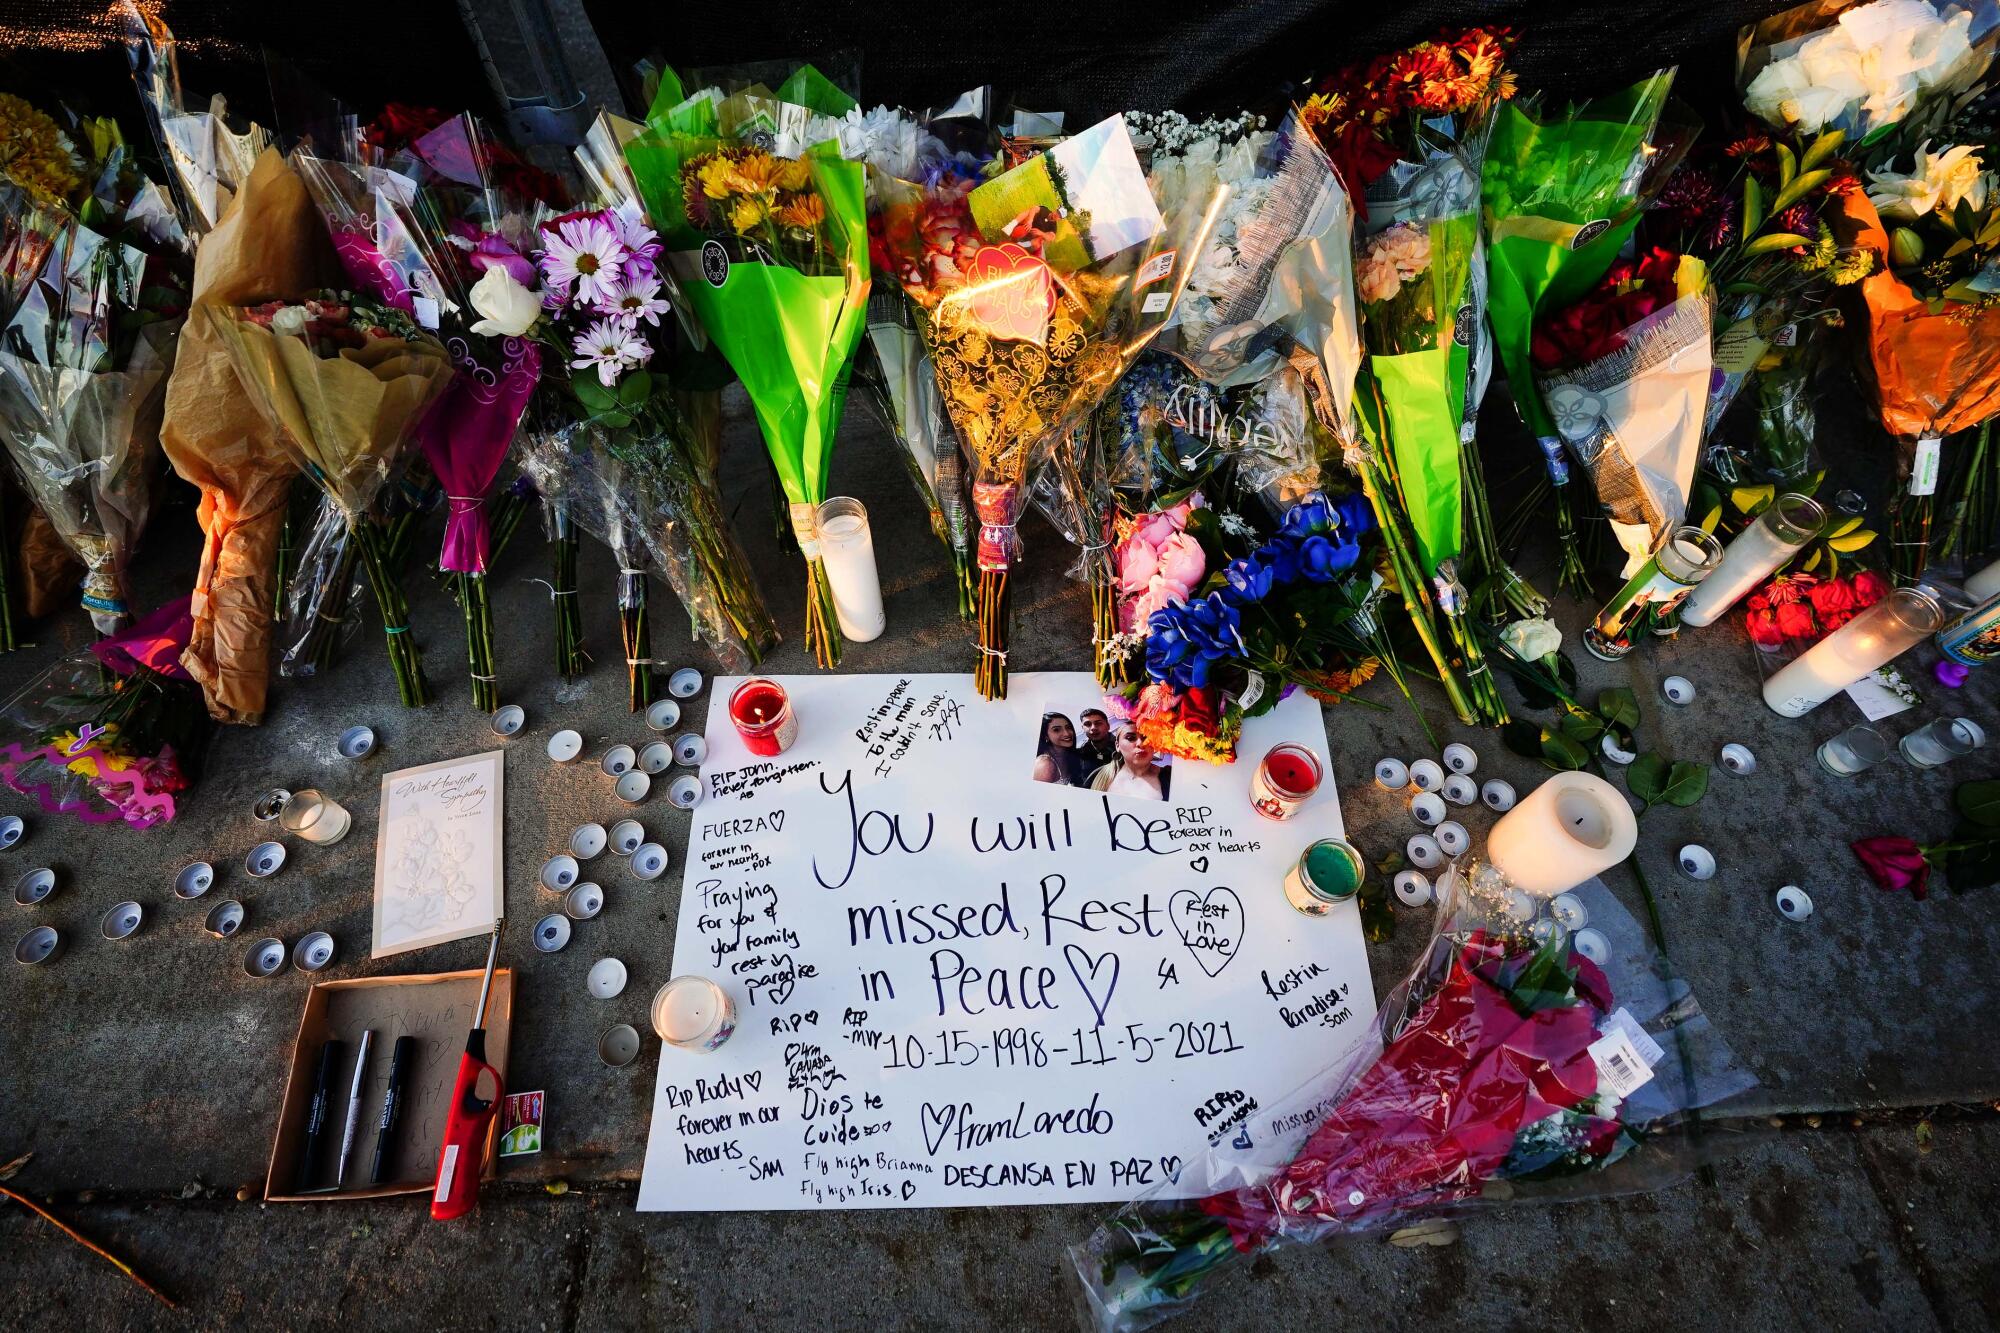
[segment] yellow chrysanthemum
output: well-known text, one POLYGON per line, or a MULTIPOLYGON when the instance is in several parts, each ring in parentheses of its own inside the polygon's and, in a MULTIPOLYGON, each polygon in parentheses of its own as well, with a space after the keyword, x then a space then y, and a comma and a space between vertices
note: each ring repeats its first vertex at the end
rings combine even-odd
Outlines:
POLYGON ((761 196, 752 194, 739 199, 731 209, 729 217, 731 225, 738 234, 745 234, 761 226, 769 215, 768 201, 761 196))
POLYGON ((82 184, 74 151, 54 120, 24 100, 11 94, 0 93, 0 172, 41 203, 61 202, 74 194, 82 184))
POLYGON ((792 194, 784 198, 775 211, 774 215, 781 226, 801 231, 812 230, 825 220, 826 212, 824 202, 816 193, 792 194))
POLYGON ((793 192, 805 190, 811 182, 810 164, 801 159, 778 159, 772 179, 775 188, 780 191, 793 192))
POLYGON ((725 157, 717 155, 709 158, 701 164, 696 173, 703 193, 709 199, 721 200, 742 191, 738 183, 740 179, 735 164, 725 157))
POLYGON ((745 193, 768 191, 775 188, 780 162, 761 150, 744 150, 736 157, 735 166, 746 184, 741 191, 745 193))

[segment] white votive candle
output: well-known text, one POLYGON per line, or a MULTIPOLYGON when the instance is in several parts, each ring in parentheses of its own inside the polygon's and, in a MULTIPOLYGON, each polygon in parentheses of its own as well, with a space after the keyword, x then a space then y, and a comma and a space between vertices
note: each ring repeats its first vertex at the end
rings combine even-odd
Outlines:
POLYGON ((868 516, 859 501, 849 497, 833 497, 820 504, 817 513, 820 553, 827 575, 842 636, 849 641, 866 642, 880 637, 886 623, 868 516))
POLYGON ((1637 822, 1625 797, 1606 780, 1584 772, 1565 772, 1546 780, 1498 820, 1487 835, 1486 860, 1514 886, 1539 898, 1570 890, 1627 859, 1636 844, 1637 822))
POLYGON ((1898 588, 1767 679, 1763 687, 1763 699, 1772 710, 1785 717, 1800 717, 1931 635, 1944 623, 1944 611, 1932 594, 1922 588, 1898 588))
POLYGON ((1712 624, 1824 529, 1826 517, 1823 507, 1806 495, 1791 493, 1778 496, 1762 514, 1726 546, 1720 566, 1696 587, 1681 609, 1681 620, 1686 626, 1701 627, 1712 624))
POLYGON ((665 1043, 681 1049, 699 1053, 712 1052, 728 1040, 736 1026, 736 1011, 733 1001, 719 985, 705 977, 686 975, 672 979, 655 994, 651 1016, 655 1030, 665 1043))

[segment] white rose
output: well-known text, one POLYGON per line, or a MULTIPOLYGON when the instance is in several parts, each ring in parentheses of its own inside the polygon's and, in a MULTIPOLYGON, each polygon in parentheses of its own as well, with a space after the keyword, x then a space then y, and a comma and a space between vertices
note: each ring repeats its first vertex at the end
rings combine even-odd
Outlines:
POLYGON ((301 335, 306 331, 309 321, 307 312, 303 306, 287 305, 273 312, 270 322, 271 331, 275 334, 288 335, 301 335))
POLYGON ((487 269, 468 294, 471 304, 483 318, 471 325, 471 332, 491 336, 517 337, 526 333, 542 315, 541 297, 523 286, 501 266, 495 265, 487 269))
POLYGON ((1559 651, 1562 640, 1561 631, 1553 621, 1546 619, 1527 619, 1511 623, 1502 629, 1500 636, 1503 642, 1517 657, 1532 662, 1559 651))
POLYGON ((1911 173, 1890 171, 1870 172, 1869 200, 1885 219, 1908 222, 1940 209, 1951 210, 1963 199, 1976 209, 1983 208, 1987 194, 1987 182, 1975 145, 1955 145, 1933 156, 1927 140, 1916 152, 1911 173))

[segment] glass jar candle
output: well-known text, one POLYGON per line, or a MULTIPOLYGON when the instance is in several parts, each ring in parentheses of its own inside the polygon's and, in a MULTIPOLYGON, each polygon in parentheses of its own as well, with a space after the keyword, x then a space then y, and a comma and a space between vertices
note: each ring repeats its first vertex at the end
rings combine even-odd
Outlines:
POLYGON ((1289 820, 1317 790, 1323 778, 1322 764, 1310 749, 1294 743, 1285 743, 1274 747, 1266 754, 1252 777, 1251 798, 1253 806, 1260 814, 1275 820, 1289 820))
POLYGON ((868 642, 881 636, 886 622, 870 525, 864 505, 850 497, 832 497, 818 505, 817 516, 820 555, 829 581, 841 634, 849 641, 868 642))
POLYGON ((1681 621, 1688 626, 1709 626, 1824 530, 1827 514, 1817 502, 1804 494, 1789 493, 1778 496, 1757 518, 1728 544, 1719 566, 1694 589, 1681 610, 1681 621))
POLYGON ((729 716, 751 754, 769 757, 782 753, 794 743, 797 733, 797 725, 786 690, 776 682, 766 678, 752 678, 736 687, 729 699, 729 716))
POLYGON ((696 1053, 710 1053, 723 1045, 736 1029, 737 1015, 733 999, 718 985, 704 976, 684 975, 672 979, 657 992, 651 1008, 652 1024, 663 1042, 680 1049, 696 1053))
POLYGON ((1970 753, 1985 742, 1985 733, 1977 724, 1966 718, 1940 718, 1902 738, 1898 747, 1903 758, 1914 767, 1922 769, 1935 767, 1970 753))
POLYGON ((1284 880, 1284 892, 1289 903, 1301 913, 1311 916, 1325 916, 1336 905, 1353 897, 1358 891, 1365 877, 1365 864, 1357 850, 1344 840, 1328 838, 1312 842, 1301 855, 1284 880))
POLYGON ((1720 565, 1723 550, 1713 536, 1698 526, 1685 525, 1675 528, 1638 571, 1605 606, 1583 636, 1586 648, 1596 657, 1609 661, 1621 660, 1656 623, 1674 615, 1693 590, 1720 565))
POLYGON ((1939 600, 1922 587, 1898 588, 1765 680, 1763 698, 1772 710, 1786 717, 1800 717, 1939 630, 1945 618, 1939 600))
POLYGON ((281 828, 315 845, 329 845, 339 842, 347 833, 351 825, 351 814, 346 808, 317 790, 309 789, 291 794, 281 807, 278 819, 281 828))

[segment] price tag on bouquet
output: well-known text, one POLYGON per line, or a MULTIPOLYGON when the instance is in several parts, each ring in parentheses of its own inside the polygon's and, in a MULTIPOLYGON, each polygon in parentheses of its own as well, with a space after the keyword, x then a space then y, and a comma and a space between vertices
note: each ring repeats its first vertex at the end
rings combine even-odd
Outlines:
POLYGON ((1327 759, 1321 707, 1302 693, 1245 722, 1236 764, 1158 763, 1136 727, 1117 723, 1088 672, 1016 675, 1004 701, 981 702, 969 676, 815 676, 782 680, 798 724, 796 742, 773 758, 753 756, 720 709, 710 715, 705 786, 688 847, 672 971, 714 980, 733 1003, 735 1028, 711 1054, 663 1044, 639 1207, 649 1210, 923 1207, 1123 1200, 1173 1182, 1183 1155, 1228 1142, 1247 1149, 1280 1133, 1270 1109, 1368 1034, 1376 1005, 1355 901, 1309 917, 1287 903, 1283 884, 1309 844, 1343 831, 1330 782, 1281 823, 1255 813, 1249 795, 1258 757, 1288 741, 1327 759))

